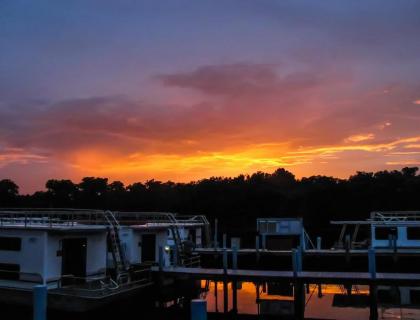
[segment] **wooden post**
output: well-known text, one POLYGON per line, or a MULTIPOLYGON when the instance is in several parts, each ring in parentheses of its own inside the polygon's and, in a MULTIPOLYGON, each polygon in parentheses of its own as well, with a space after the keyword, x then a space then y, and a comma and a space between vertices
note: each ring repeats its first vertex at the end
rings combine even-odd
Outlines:
POLYGON ((223 235, 223 249, 226 249, 227 247, 227 236, 225 232, 223 235))
POLYGON ((262 236, 262 249, 265 250, 266 248, 266 236, 264 233, 262 236))

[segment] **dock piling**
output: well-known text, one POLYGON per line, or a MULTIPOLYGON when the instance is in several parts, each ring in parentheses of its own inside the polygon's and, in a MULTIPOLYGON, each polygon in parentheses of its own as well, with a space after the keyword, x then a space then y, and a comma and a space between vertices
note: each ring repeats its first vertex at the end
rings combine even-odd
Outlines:
POLYGON ((371 276, 372 280, 376 278, 376 262, 375 249, 373 248, 369 248, 368 253, 368 264, 369 272, 371 276))
POLYGON ((46 320, 47 312, 47 286, 45 285, 36 285, 33 289, 33 319, 36 320, 46 320))
POLYGON ((238 256, 238 251, 236 246, 235 245, 232 249, 232 269, 236 270, 238 267, 238 262, 237 264, 238 256))
POLYGON ((260 243, 260 239, 258 235, 257 234, 255 243, 256 251, 256 259, 258 265, 259 259, 259 255, 260 243))
MULTIPOLYGON (((234 279, 232 281, 232 312, 236 315, 238 310, 237 305, 237 281, 238 280, 234 279)), ((233 246, 232 251, 232 268, 233 270, 237 270, 238 266, 237 261, 237 247, 235 246, 233 246)))
POLYGON ((192 300, 191 301, 191 320, 207 320, 207 304, 206 300, 202 299, 194 299, 192 300))
POLYGON ((227 274, 228 264, 228 259, 227 252, 226 248, 224 249, 223 250, 223 270, 225 275, 227 274))
POLYGON ((215 225, 214 228, 214 248, 217 249, 218 247, 218 241, 217 237, 218 229, 218 220, 216 217, 214 224, 215 225))
POLYGON ((317 237, 317 242, 316 240, 317 245, 316 246, 317 250, 321 250, 322 239, 321 237, 317 237))

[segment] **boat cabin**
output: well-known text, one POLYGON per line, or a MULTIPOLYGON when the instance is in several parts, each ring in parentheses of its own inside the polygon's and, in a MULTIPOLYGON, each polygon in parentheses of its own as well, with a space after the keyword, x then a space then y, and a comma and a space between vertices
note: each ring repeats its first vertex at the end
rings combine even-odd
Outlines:
POLYGON ((162 255, 164 267, 175 264, 184 264, 183 260, 192 254, 192 248, 203 246, 203 232, 208 226, 207 220, 201 216, 184 216, 161 212, 119 212, 115 214, 120 223, 120 228, 119 235, 128 263, 133 266, 140 264, 158 264, 159 260, 159 248, 162 247, 162 255))
POLYGON ((0 215, 0 281, 18 281, 25 285, 32 283, 42 283, 54 287, 63 277, 82 280, 88 277, 104 275, 106 271, 106 244, 107 230, 105 226, 99 225, 84 224, 74 219, 76 212, 51 212, 29 211, 12 212, 2 211, 0 215))
POLYGON ((302 219, 298 218, 257 218, 257 232, 261 239, 263 249, 276 250, 289 250, 300 246, 304 251, 307 247, 308 238, 304 229, 302 219))

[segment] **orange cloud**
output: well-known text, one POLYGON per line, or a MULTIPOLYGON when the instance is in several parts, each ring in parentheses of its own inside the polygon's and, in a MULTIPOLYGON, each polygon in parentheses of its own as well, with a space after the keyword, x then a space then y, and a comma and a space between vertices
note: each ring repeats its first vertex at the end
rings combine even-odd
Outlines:
POLYGON ((344 140, 346 141, 344 142, 359 142, 369 140, 371 140, 375 138, 375 136, 373 133, 370 133, 366 134, 359 134, 350 136, 344 140))

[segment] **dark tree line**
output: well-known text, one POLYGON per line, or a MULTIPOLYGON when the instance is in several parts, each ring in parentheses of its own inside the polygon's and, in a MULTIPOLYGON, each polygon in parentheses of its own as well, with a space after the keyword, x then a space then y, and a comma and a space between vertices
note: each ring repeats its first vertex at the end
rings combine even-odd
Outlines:
POLYGON ((218 217, 220 230, 232 234, 243 234, 255 231, 257 217, 266 217, 297 216, 303 218, 308 232, 314 234, 324 234, 329 227, 329 220, 366 219, 372 210, 420 210, 420 176, 417 168, 404 168, 400 171, 359 172, 347 179, 341 179, 325 176, 314 176, 298 179, 291 173, 281 168, 270 174, 262 172, 230 178, 213 177, 190 183, 179 183, 150 180, 144 183, 136 183, 126 186, 120 181, 109 182, 107 178, 87 177, 77 184, 69 180, 47 180, 46 191, 38 191, 31 195, 20 195, 18 186, 11 180, 0 180, 0 207, 92 208, 134 211, 168 211, 189 214, 205 214, 211 222, 218 217))

